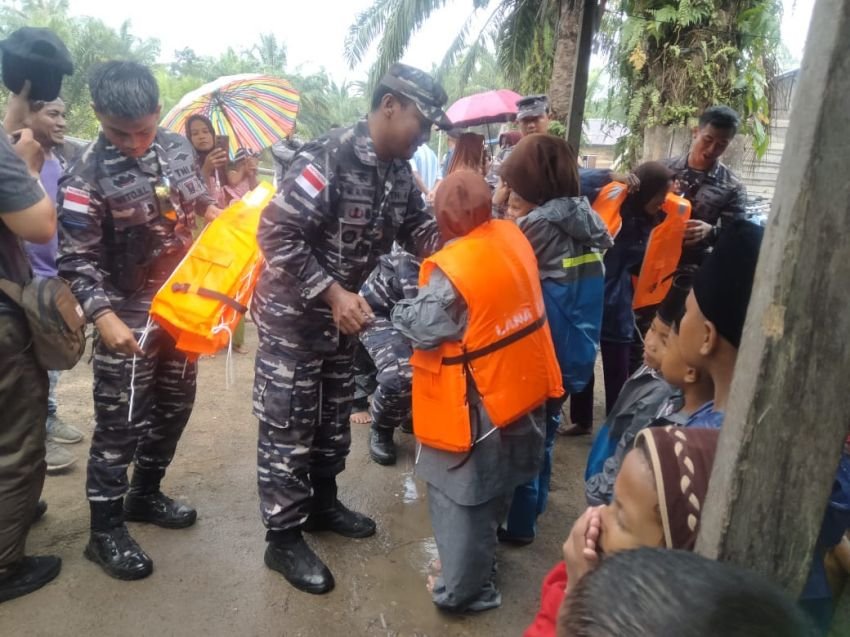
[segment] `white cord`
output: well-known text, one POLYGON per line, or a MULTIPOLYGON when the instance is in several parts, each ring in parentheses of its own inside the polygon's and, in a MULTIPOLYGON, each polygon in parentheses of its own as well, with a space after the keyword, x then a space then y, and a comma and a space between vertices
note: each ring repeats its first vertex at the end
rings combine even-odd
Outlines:
POLYGON ((228 336, 228 344, 226 360, 226 388, 229 389, 235 382, 235 373, 233 367, 233 356, 232 352, 233 340, 233 333, 229 326, 223 323, 222 323, 212 329, 212 334, 216 335, 222 332, 226 332, 228 336))
MULTIPOLYGON (((130 385, 130 391, 127 422, 132 424, 132 418, 134 406, 135 392, 135 380, 137 356, 134 352, 132 361, 130 385)), ((140 337, 138 344, 140 349, 143 349, 147 340, 148 336, 153 325, 153 319, 149 316, 145 327, 140 337)))
POLYGON ((494 425, 492 429, 474 442, 473 444, 478 444, 487 438, 499 429, 499 428, 494 425))

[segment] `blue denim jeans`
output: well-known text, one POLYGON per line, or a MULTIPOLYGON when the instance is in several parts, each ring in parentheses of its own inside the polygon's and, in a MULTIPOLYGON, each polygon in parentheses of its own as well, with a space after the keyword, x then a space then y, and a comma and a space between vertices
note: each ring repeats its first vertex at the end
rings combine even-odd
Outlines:
POLYGON ((48 417, 56 415, 58 408, 56 396, 56 387, 62 372, 58 370, 51 370, 47 372, 48 374, 49 381, 48 404, 48 417))
POLYGON ((546 424, 545 447, 542 466, 538 476, 530 481, 521 485, 516 488, 508 515, 506 527, 507 533, 512 536, 529 538, 536 536, 536 520, 546 509, 551 480, 553 452, 557 429, 560 423, 561 409, 565 399, 552 399, 546 403, 546 424))

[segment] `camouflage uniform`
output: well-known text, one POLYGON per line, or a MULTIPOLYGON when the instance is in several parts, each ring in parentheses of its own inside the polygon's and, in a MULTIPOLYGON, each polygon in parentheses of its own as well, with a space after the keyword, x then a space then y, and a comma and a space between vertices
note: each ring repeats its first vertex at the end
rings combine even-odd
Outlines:
POLYGON ((350 292, 357 292, 381 255, 389 253, 395 239, 410 252, 429 255, 439 246, 437 227, 414 183, 409 163, 400 159, 385 163, 377 158, 365 118, 349 128, 337 129, 301 148, 284 179, 282 191, 263 213, 257 237, 267 260, 254 294, 252 313, 259 335, 253 395, 254 415, 259 419, 258 476, 261 511, 265 525, 274 532, 299 527, 310 513, 312 479, 333 477, 343 470, 350 445, 349 418, 354 387, 352 367, 356 338, 342 335, 334 325, 331 309, 319 297, 334 281, 350 292))
POLYGON ((417 294, 420 262, 417 258, 403 251, 394 249, 392 254, 383 256, 361 289, 361 293, 375 313, 377 319, 360 334, 360 340, 374 362, 377 372, 377 385, 370 410, 374 427, 393 429, 411 421, 411 394, 412 372, 409 361, 412 351, 409 341, 394 328, 390 317, 393 308, 398 301, 404 298, 414 298, 417 294))
POLYGON ((356 345, 353 366, 354 364, 354 378, 355 386, 352 405, 352 412, 367 412, 369 409, 369 397, 373 394, 377 387, 377 382, 376 378, 377 372, 375 365, 369 353, 361 342, 356 345))
MULTIPOLYGON (((195 217, 213 203, 196 169, 195 154, 185 137, 160 129, 150 149, 138 160, 124 155, 101 134, 88 148, 60 182, 58 198, 60 246, 57 264, 60 276, 68 280, 90 321, 112 310, 140 340, 145 330, 152 298, 191 246, 195 217)), ((175 350, 174 341, 155 323, 148 330, 143 347, 147 356, 135 358, 109 351, 96 335, 94 345, 94 398, 96 425, 92 439, 87 478, 87 497, 93 502, 119 500, 127 491, 127 468, 134 459, 136 467, 162 477, 193 408, 197 365, 175 350), (133 417, 128 421, 131 392, 133 396, 133 417)))

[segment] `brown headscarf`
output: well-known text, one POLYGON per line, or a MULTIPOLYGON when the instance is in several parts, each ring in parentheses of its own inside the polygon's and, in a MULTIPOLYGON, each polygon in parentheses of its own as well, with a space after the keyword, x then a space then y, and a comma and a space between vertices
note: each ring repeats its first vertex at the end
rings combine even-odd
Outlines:
POLYGON ((489 187, 481 174, 468 170, 460 170, 451 174, 442 181, 435 195, 434 207, 436 220, 442 236, 445 241, 464 236, 477 227, 491 219, 491 196, 489 187))
POLYGON ((713 429, 666 426, 644 429, 637 435, 635 447, 643 446, 648 453, 655 478, 666 547, 672 549, 693 550, 696 540, 716 450, 720 430, 713 429))
POLYGON ((501 165, 500 176, 510 189, 530 203, 541 205, 550 200, 562 197, 575 197, 580 195, 577 158, 573 149, 565 140, 548 134, 532 134, 522 138, 501 165))

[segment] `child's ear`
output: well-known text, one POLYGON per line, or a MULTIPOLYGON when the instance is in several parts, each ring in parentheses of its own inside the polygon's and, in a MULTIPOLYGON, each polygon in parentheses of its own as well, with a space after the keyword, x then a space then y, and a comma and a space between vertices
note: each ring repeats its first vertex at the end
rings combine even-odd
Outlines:
POLYGON ((720 336, 714 323, 705 319, 703 326, 703 340, 700 347, 700 353, 704 356, 711 356, 717 348, 720 336))
POLYGON ((684 376, 684 380, 685 384, 695 384, 699 382, 700 378, 700 373, 696 368, 688 366, 686 369, 684 376))

